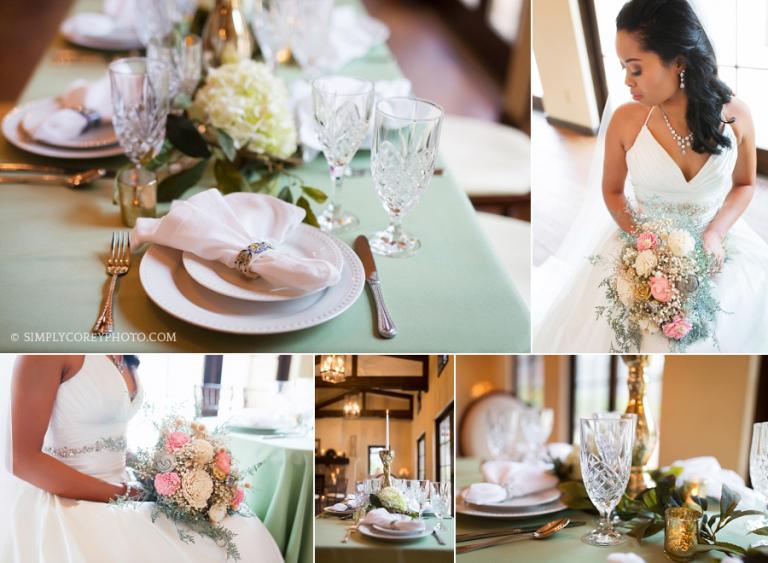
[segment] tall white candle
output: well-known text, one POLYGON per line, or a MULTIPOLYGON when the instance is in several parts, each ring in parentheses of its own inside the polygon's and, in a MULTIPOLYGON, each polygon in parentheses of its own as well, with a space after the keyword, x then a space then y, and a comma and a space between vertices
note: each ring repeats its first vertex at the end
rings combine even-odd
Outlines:
POLYGON ((386 450, 390 450, 390 436, 389 429, 390 431, 389 424, 389 411, 387 408, 386 413, 386 450))

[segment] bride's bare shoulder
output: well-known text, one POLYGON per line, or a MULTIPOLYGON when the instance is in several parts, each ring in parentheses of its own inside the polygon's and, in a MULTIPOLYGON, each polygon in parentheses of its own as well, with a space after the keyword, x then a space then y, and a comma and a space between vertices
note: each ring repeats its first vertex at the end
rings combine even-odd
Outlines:
POLYGON ((617 107, 612 116, 609 125, 608 134, 619 141, 625 148, 629 148, 633 143, 644 123, 650 110, 648 107, 636 102, 627 102, 617 107))
POLYGON ((751 113, 749 107, 744 100, 733 96, 730 101, 723 106, 723 117, 728 121, 733 120, 731 125, 739 140, 746 134, 753 130, 753 123, 751 113))
POLYGON ((18 377, 29 375, 31 379, 54 378, 58 377, 60 381, 65 380, 73 374, 77 372, 82 365, 84 357, 77 355, 22 355, 17 358, 14 369, 14 374, 18 377))

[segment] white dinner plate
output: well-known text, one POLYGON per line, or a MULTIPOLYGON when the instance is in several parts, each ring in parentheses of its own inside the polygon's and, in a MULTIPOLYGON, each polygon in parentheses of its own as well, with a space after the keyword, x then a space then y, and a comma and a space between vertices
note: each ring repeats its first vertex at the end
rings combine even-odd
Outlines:
POLYGON ((60 27, 60 32, 67 40, 76 45, 94 49, 110 51, 121 51, 138 49, 142 48, 142 44, 132 27, 117 27, 106 14, 94 12, 80 12, 66 19, 60 27))
POLYGON ((557 501, 560 497, 561 493, 556 487, 524 496, 507 499, 501 502, 487 503, 474 503, 464 500, 468 506, 481 509, 504 510, 514 510, 530 508, 557 501))
POLYGON ((464 500, 460 493, 456 498, 456 512, 463 515, 495 519, 514 519, 531 518, 555 513, 567 509, 567 506, 559 500, 532 508, 512 510, 507 509, 495 510, 485 506, 481 508, 474 505, 468 505, 464 500))
POLYGON ((402 530, 394 529, 383 526, 377 524, 373 524, 369 526, 376 531, 394 536, 400 536, 404 537, 409 536, 417 536, 421 537, 422 530, 402 530))
MULTIPOLYGON (((291 300, 323 291, 323 288, 308 292, 292 288, 275 288, 262 278, 252 279, 242 275, 239 271, 229 267, 218 261, 205 260, 189 252, 182 252, 182 262, 187 272, 199 284, 217 293, 233 298, 251 301, 273 302, 291 300)), ((344 263, 344 258, 334 238, 314 227, 301 223, 281 245, 281 249, 297 257, 321 259, 328 261, 341 271, 344 263)))
POLYGON ((359 524, 358 529, 362 534, 373 538, 391 541, 407 542, 429 536, 434 528, 434 524, 427 523, 424 530, 416 534, 408 535, 396 535, 389 532, 384 532, 374 528, 372 526, 365 524, 359 524))
POLYGON ((169 314, 197 326, 223 332, 241 334, 270 334, 290 332, 307 328, 321 324, 338 316, 351 306, 361 294, 365 282, 363 267, 359 259, 349 246, 335 239, 344 259, 341 280, 335 285, 315 294, 283 302, 261 302, 245 301, 223 296, 200 285, 189 276, 181 261, 181 251, 158 245, 152 245, 142 258, 139 271, 141 284, 149 297, 156 305, 169 314))
POLYGON ((48 99, 27 102, 15 108, 5 116, 2 122, 2 132, 6 139, 15 146, 28 152, 39 155, 63 159, 91 159, 123 155, 123 150, 120 145, 114 144, 105 147, 91 148, 75 148, 57 147, 34 140, 22 127, 23 115, 37 104, 42 102, 49 103, 48 99))
POLYGON ((333 509, 333 507, 332 506, 328 506, 323 509, 324 512, 332 515, 339 516, 344 516, 352 514, 355 511, 351 508, 344 511, 340 511, 333 509))

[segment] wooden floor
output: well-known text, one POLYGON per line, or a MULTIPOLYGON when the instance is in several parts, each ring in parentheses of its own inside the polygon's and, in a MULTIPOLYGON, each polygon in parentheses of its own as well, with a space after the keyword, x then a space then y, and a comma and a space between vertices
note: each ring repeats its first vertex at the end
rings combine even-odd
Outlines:
MULTIPOLYGON (((583 201, 595 144, 595 138, 550 125, 542 112, 535 111, 532 115, 532 217, 533 239, 532 258, 534 266, 539 265, 557 249, 571 226, 575 213, 583 201)), ((768 178, 761 176, 758 180, 758 189, 744 217, 750 226, 768 241, 768 193, 768 178)))

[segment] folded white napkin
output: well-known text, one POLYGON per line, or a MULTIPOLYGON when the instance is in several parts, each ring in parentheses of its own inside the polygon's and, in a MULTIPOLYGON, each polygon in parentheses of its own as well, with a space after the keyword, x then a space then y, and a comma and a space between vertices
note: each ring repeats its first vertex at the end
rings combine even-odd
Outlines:
POLYGON ((353 508, 350 504, 344 503, 337 503, 333 505, 332 504, 331 509, 339 512, 346 511, 352 508, 353 508))
POLYGON ((135 31, 136 11, 136 0, 104 0, 101 12, 79 12, 75 14, 68 20, 68 24, 75 33, 81 36, 103 39, 105 43, 111 43, 115 41, 128 41, 137 39, 135 31))
POLYGON ((88 82, 84 80, 78 80, 72 83, 61 95, 47 103, 41 103, 25 114, 22 121, 22 127, 38 141, 53 143, 77 138, 86 128, 89 123, 88 118, 78 110, 83 110, 97 115, 103 124, 111 122, 113 113, 112 107, 109 77, 105 76, 96 82, 88 82))
POLYGON ((573 451, 574 447, 572 444, 566 443, 553 442, 546 445, 545 447, 548 454, 551 458, 564 462, 567 460, 573 451))
POLYGON ((463 498, 468 502, 472 504, 491 504, 504 501, 507 497, 507 491, 500 485, 492 483, 474 483, 465 489, 462 494, 463 498))
POLYGON ((644 559, 636 554, 630 553, 613 553, 608 556, 607 561, 609 563, 646 563, 644 559))
POLYGON ((334 265, 324 260, 295 256, 280 247, 304 218, 305 210, 268 195, 248 193, 233 193, 225 197, 216 189, 209 189, 183 201, 174 202, 169 213, 161 219, 140 218, 132 231, 132 240, 138 245, 142 243, 154 243, 190 252, 205 260, 217 260, 232 268, 239 253, 253 243, 267 242, 275 248, 258 256, 250 263, 249 272, 261 276, 274 287, 290 287, 309 292, 336 284, 340 278, 340 272, 334 265))
MULTIPOLYGON (((302 80, 297 80, 291 86, 291 101, 299 128, 299 138, 302 145, 316 151, 322 151, 322 145, 317 136, 312 103, 312 91, 311 84, 302 80)), ((361 144, 361 148, 370 149, 374 123, 374 119, 376 103, 381 100, 392 97, 405 97, 410 95, 412 89, 411 82, 406 79, 396 79, 392 80, 381 80, 374 83, 375 92, 372 113, 367 136, 361 144)))
POLYGON ((352 5, 335 7, 332 14, 328 43, 324 53, 319 57, 318 66, 329 71, 338 71, 352 61, 365 55, 372 47, 386 42, 389 36, 389 29, 384 23, 372 17, 352 5))
POLYGON ((423 520, 416 519, 412 519, 406 515, 389 513, 385 508, 377 508, 367 514, 361 521, 361 523, 383 527, 399 531, 416 532, 425 530, 425 525, 423 520))
POLYGON ((531 494, 556 487, 558 483, 557 477, 551 473, 549 466, 545 464, 534 464, 521 462, 498 460, 484 462, 481 468, 485 482, 499 484, 506 488, 508 496, 512 498, 531 494))

